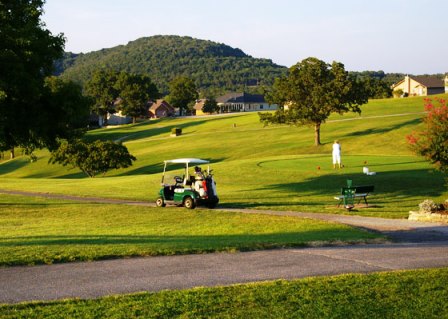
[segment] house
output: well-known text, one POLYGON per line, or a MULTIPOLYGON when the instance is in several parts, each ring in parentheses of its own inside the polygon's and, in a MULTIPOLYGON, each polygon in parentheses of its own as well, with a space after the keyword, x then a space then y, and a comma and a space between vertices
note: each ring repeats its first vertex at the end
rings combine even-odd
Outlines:
POLYGON ((270 104, 266 102, 263 95, 259 94, 251 94, 243 92, 244 93, 229 93, 217 98, 217 103, 221 113, 240 112, 264 111, 271 110, 277 110, 278 106, 275 104, 270 104))
POLYGON ((149 109, 149 117, 154 118, 160 118, 174 116, 175 114, 175 110, 169 103, 162 99, 158 99, 155 103, 154 101, 149 109))
POLYGON ((196 102, 193 108, 195 110, 195 114, 198 116, 207 114, 202 111, 203 107, 206 101, 206 99, 198 99, 200 100, 196 100, 196 102))
MULTIPOLYGON (((395 91, 402 92, 402 96, 424 96, 443 93, 447 92, 448 82, 448 77, 445 77, 445 81, 438 78, 432 77, 424 77, 420 76, 416 77, 412 76, 405 76, 404 79, 392 85, 392 89, 395 93, 395 91)), ((395 96, 398 94, 394 94, 395 96)))
MULTIPOLYGON (((122 103, 122 99, 118 98, 114 103, 114 108, 115 112, 113 113, 108 113, 107 116, 107 125, 120 125, 132 123, 132 117, 122 114, 122 111, 118 111, 118 112, 115 110, 119 109, 119 105, 122 103)), ((100 126, 103 126, 104 122, 103 124, 101 120, 100 126)))
POLYGON ((107 124, 110 125, 119 125, 128 124, 132 123, 133 120, 132 117, 125 115, 122 114, 122 111, 119 111, 112 114, 113 113, 108 113, 107 118, 107 124))

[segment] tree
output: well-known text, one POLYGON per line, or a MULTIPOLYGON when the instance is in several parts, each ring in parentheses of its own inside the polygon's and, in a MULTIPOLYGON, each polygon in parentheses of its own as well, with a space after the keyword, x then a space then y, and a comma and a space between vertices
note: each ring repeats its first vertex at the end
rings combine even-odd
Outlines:
POLYGON ((446 100, 438 98, 434 98, 435 104, 432 99, 427 98, 425 101, 425 110, 427 114, 423 120, 424 126, 423 130, 413 133, 407 136, 408 142, 413 150, 419 155, 423 156, 435 166, 439 170, 446 173, 448 170, 448 103, 446 100))
POLYGON ((330 65, 316 58, 310 57, 298 63, 290 68, 288 75, 275 81, 272 92, 267 96, 268 102, 283 105, 288 105, 287 109, 281 109, 273 113, 259 113, 260 121, 266 125, 271 124, 313 125, 315 132, 315 145, 320 145, 320 127, 332 113, 342 114, 349 111, 361 113, 359 106, 367 102, 367 93, 363 86, 353 78, 346 72, 342 63, 334 62, 330 65))
POLYGON ((167 99, 171 104, 180 109, 180 115, 182 115, 182 111, 183 109, 187 110, 190 105, 199 97, 196 86, 192 80, 186 77, 178 77, 171 81, 169 85, 169 89, 170 93, 167 99))
POLYGON ((82 94, 82 87, 78 84, 68 80, 64 80, 54 76, 45 78, 43 99, 47 112, 49 116, 39 118, 38 125, 41 131, 41 136, 46 136, 45 145, 51 150, 55 149, 58 145, 57 139, 70 139, 83 136, 87 128, 92 100, 82 94))
POLYGON ((65 41, 62 34, 53 36, 40 20, 43 10, 43 0, 2 0, 0 4, 0 150, 10 150, 13 159, 15 147, 23 147, 28 154, 35 148, 45 147, 45 142, 49 140, 49 136, 42 136, 46 131, 39 126, 40 120, 46 117, 51 118, 51 112, 42 99, 44 91, 44 78, 52 73, 54 61, 62 56, 65 41))
POLYGON ((54 164, 58 163, 64 166, 70 165, 74 168, 78 168, 83 172, 90 177, 94 177, 98 174, 102 173, 103 175, 108 171, 112 169, 126 168, 132 165, 132 161, 136 161, 136 158, 130 154, 125 146, 120 143, 115 143, 111 141, 102 141, 98 140, 91 142, 85 142, 79 139, 76 139, 69 142, 66 140, 61 141, 59 148, 53 152, 48 163, 54 164))
POLYGON ((91 77, 85 85, 85 90, 87 94, 93 98, 95 102, 92 108, 93 112, 102 117, 102 124, 107 126, 107 116, 109 112, 114 112, 114 104, 117 99, 119 95, 119 91, 116 85, 118 78, 119 74, 112 70, 96 70, 91 77))
POLYGON ((377 99, 388 98, 392 96, 392 89, 390 85, 384 81, 380 79, 372 77, 366 77, 361 79, 361 80, 367 91, 369 99, 370 98, 377 99))
POLYGON ((150 99, 157 99, 159 95, 157 88, 151 81, 149 77, 145 75, 130 74, 121 72, 118 77, 116 87, 118 89, 121 100, 118 106, 119 110, 125 115, 131 116, 133 119, 133 123, 135 123, 137 117, 147 115, 148 107, 148 103, 150 99))
POLYGON ((216 100, 212 97, 208 98, 206 98, 203 106, 202 111, 206 113, 214 113, 219 111, 219 107, 216 100))

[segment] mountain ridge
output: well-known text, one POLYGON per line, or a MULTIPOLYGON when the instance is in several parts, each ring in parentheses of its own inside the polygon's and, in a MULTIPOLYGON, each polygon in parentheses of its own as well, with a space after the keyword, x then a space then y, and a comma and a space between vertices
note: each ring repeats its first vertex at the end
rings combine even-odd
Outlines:
POLYGON ((161 92, 166 93, 168 89, 168 83, 177 76, 186 76, 194 80, 199 90, 205 93, 222 93, 228 91, 245 91, 261 92, 263 88, 272 85, 274 79, 286 73, 287 67, 275 64, 269 59, 255 58, 247 54, 238 48, 234 48, 228 45, 208 40, 201 40, 186 36, 164 35, 149 36, 130 41, 126 44, 85 53, 78 53, 66 52, 61 60, 56 62, 56 74, 82 84, 86 82, 95 70, 108 68, 132 73, 147 74, 158 87, 161 92))

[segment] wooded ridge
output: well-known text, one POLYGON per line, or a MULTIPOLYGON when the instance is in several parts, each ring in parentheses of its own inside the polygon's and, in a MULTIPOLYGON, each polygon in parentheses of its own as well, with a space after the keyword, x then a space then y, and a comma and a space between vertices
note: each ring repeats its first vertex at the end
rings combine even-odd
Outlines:
POLYGON ((219 94, 228 91, 260 91, 264 87, 271 86, 275 78, 287 72, 287 68, 273 63, 271 59, 254 58, 248 55, 241 50, 227 45, 210 41, 178 36, 152 36, 138 39, 127 44, 88 53, 77 54, 69 52, 65 53, 63 59, 56 62, 56 75, 61 75, 65 78, 84 84, 95 70, 100 68, 148 75, 157 86, 161 92, 168 92, 168 82, 178 76, 185 76, 194 80, 197 87, 203 92, 219 94))

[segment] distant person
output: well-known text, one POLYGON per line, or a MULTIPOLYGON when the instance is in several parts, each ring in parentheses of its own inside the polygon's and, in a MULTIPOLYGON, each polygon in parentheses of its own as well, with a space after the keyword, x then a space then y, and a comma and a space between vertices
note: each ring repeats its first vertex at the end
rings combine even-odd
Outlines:
POLYGON ((342 167, 341 162, 341 145, 340 145, 338 140, 335 140, 333 145, 332 148, 333 166, 334 170, 336 168, 336 164, 340 169, 342 167))

